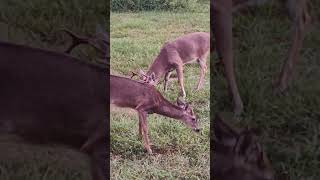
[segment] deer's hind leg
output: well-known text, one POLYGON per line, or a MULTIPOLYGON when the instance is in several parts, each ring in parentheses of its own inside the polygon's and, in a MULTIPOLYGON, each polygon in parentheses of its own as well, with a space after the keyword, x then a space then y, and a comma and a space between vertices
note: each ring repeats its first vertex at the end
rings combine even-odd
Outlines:
POLYGON ((184 82, 183 71, 183 65, 180 65, 180 64, 176 66, 176 69, 179 83, 180 87, 180 90, 179 97, 182 97, 184 99, 186 98, 186 94, 184 86, 184 82))
POLYGON ((166 93, 170 79, 170 77, 172 73, 172 71, 168 71, 165 75, 164 82, 164 90, 166 93))
POLYGON ((226 80, 227 80, 229 91, 232 97, 234 105, 234 111, 235 116, 240 115, 243 110, 243 104, 239 93, 235 75, 234 64, 233 52, 232 29, 232 0, 215 0, 212 4, 213 13, 212 14, 211 28, 215 32, 213 33, 216 41, 216 48, 219 55, 222 59, 223 64, 224 64, 226 80))
POLYGON ((196 85, 196 90, 200 90, 203 86, 205 76, 207 68, 206 61, 207 57, 209 52, 206 53, 206 54, 202 56, 198 59, 197 60, 198 63, 200 67, 200 74, 197 86, 196 85))
POLYGON ((302 47, 305 31, 306 33, 306 28, 308 24, 309 24, 311 20, 307 7, 307 0, 287 0, 287 6, 292 23, 292 43, 290 48, 288 52, 287 58, 283 65, 282 66, 280 74, 278 78, 274 83, 274 85, 276 92, 282 92, 286 90, 288 86, 289 81, 293 74, 295 65, 297 64, 299 57, 299 53, 302 47))

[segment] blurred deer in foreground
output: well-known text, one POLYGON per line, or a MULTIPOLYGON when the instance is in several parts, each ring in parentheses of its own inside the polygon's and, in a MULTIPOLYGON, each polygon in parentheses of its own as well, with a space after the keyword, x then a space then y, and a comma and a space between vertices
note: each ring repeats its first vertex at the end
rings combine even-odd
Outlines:
POLYGON ((144 143, 144 147, 147 152, 151 154, 152 152, 149 141, 148 132, 147 115, 154 113, 179 120, 196 132, 199 132, 198 123, 191 106, 189 104, 182 102, 178 97, 177 105, 172 104, 167 100, 158 92, 154 86, 145 83, 132 80, 128 78, 111 75, 110 78, 110 97, 111 103, 119 107, 123 107, 135 109, 138 113, 139 117, 139 134, 143 139, 144 143))
POLYGON ((199 80, 196 87, 196 91, 202 88, 207 67, 206 64, 206 60, 209 53, 210 47, 210 34, 203 32, 197 32, 184 35, 171 42, 166 42, 161 49, 160 52, 148 69, 147 74, 140 70, 139 75, 141 79, 150 84, 156 85, 164 75, 164 91, 166 91, 170 78, 172 71, 176 70, 179 83, 180 87, 180 92, 179 96, 186 97, 186 94, 184 86, 183 65, 196 61, 200 66, 200 75, 199 80))
MULTIPOLYGON (((211 16, 211 28, 214 34, 216 42, 216 48, 220 59, 225 69, 225 73, 228 84, 229 90, 233 99, 234 109, 235 115, 239 115, 243 110, 243 104, 238 89, 234 72, 233 44, 232 39, 233 34, 232 31, 232 13, 240 9, 250 6, 259 5, 269 0, 211 0, 211 9, 213 10, 211 16)), ((286 0, 287 9, 292 23, 292 43, 287 55, 287 59, 283 65, 279 76, 273 83, 276 92, 282 92, 286 90, 289 82, 294 72, 294 68, 299 58, 299 52, 301 49, 307 25, 310 24, 311 19, 308 11, 307 4, 308 0, 286 0)))
POLYGON ((213 179, 218 180, 274 180, 274 173, 271 165, 262 147, 258 141, 255 131, 251 129, 247 129, 239 132, 224 122, 219 114, 217 114, 213 122, 213 132, 216 137, 211 137, 211 149, 213 150, 211 154, 211 169, 213 173, 213 179))
MULTIPOLYGON (((109 133, 106 131, 109 127, 109 104, 108 100, 109 88, 108 80, 109 74, 107 67, 88 63, 62 53, 4 42, 0 42, 0 81, 1 85, 0 92, 0 134, 13 134, 18 135, 29 141, 40 143, 47 143, 56 142, 71 146, 89 155, 91 159, 92 180, 107 180, 109 172, 107 157, 108 157, 108 147, 109 133)), ((108 60, 109 55, 107 45, 103 51, 105 60, 108 60)), ((108 39, 102 40, 107 43, 108 39)))

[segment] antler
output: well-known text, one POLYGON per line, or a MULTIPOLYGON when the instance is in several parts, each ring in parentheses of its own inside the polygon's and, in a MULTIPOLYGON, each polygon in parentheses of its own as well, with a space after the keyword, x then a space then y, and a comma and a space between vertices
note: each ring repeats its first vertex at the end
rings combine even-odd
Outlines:
POLYGON ((143 78, 143 77, 147 78, 148 76, 144 74, 139 74, 132 71, 131 72, 132 76, 131 74, 131 80, 134 76, 138 76, 139 78, 143 78))
POLYGON ((62 29, 58 31, 62 31, 66 33, 72 37, 72 43, 69 47, 65 52, 65 53, 69 53, 77 46, 81 44, 88 44, 89 42, 90 41, 86 38, 82 37, 79 36, 67 29, 62 29))
MULTIPOLYGON (((103 50, 96 45, 96 43, 93 43, 97 40, 94 38, 89 38, 81 37, 79 36, 67 29, 61 29, 58 31, 62 31, 66 33, 72 37, 72 43, 69 47, 65 52, 65 53, 69 53, 77 46, 81 44, 89 44, 95 48, 97 50, 103 53, 106 53, 105 50, 103 50)), ((101 40, 108 45, 109 43, 105 40, 101 40)))
POLYGON ((131 74, 131 79, 135 76, 141 77, 138 75, 140 74, 135 73, 132 71, 131 70, 132 76, 131 74))

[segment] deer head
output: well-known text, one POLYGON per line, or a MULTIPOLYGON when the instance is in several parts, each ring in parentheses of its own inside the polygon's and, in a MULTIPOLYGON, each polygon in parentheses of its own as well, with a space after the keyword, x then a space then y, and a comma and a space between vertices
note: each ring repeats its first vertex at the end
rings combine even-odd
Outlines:
POLYGON ((215 118, 213 127, 214 131, 215 138, 213 143, 211 143, 213 147, 213 166, 214 178, 218 180, 235 180, 233 179, 242 180, 273 180, 274 178, 273 170, 269 161, 266 155, 258 141, 255 130, 251 129, 247 129, 240 132, 240 133, 222 121, 222 117, 218 114, 215 118))
POLYGON ((177 105, 182 109, 184 114, 183 118, 183 122, 194 131, 196 132, 200 132, 200 129, 198 127, 198 121, 194 113, 193 109, 191 105, 183 101, 178 97, 177 100, 177 105))

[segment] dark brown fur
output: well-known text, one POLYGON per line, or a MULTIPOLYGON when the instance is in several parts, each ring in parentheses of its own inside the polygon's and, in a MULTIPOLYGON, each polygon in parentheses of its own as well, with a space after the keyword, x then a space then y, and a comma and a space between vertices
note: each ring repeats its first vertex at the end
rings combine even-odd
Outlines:
POLYGON ((109 175, 108 162, 108 148, 109 133, 107 133, 109 126, 109 105, 108 101, 109 85, 107 80, 109 75, 107 69, 86 63, 67 55, 46 50, 8 43, 0 42, 0 115, 0 129, 1 133, 8 133, 18 135, 28 140, 39 143, 45 143, 56 142, 72 146, 79 150, 81 149, 91 156, 92 164, 92 174, 94 180, 106 180, 109 175))

